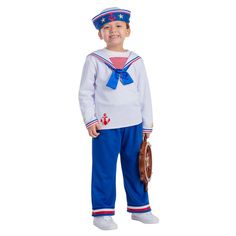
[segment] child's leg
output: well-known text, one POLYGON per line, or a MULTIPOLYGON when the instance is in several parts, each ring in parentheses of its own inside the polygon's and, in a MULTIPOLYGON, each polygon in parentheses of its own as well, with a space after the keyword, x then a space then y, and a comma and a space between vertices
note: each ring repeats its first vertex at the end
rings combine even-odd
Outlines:
POLYGON ((92 145, 92 154, 93 158, 92 169, 92 198, 93 216, 110 215, 114 215, 116 192, 115 184, 116 182, 116 166, 118 154, 120 150, 120 141, 121 137, 119 129, 113 129, 109 130, 100 130, 100 134, 97 138, 93 138, 92 145))
POLYGON ((122 139, 122 146, 120 156, 121 154, 121 161, 124 180, 124 184, 126 192, 128 206, 127 209, 130 212, 147 212, 151 210, 149 204, 148 193, 144 191, 144 184, 140 180, 138 162, 138 156, 142 141, 142 124, 134 126, 125 128, 124 127, 124 131, 122 139))

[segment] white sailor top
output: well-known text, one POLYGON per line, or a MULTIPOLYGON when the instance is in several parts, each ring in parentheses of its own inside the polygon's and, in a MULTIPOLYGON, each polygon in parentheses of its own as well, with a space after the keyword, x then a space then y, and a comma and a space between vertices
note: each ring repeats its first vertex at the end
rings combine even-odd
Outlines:
POLYGON ((123 69, 124 70, 119 70, 113 65, 108 56, 107 49, 102 49, 92 53, 87 56, 83 69, 79 92, 79 99, 82 115, 87 128, 94 124, 99 123, 102 129, 111 129, 127 127, 143 123, 143 133, 149 133, 152 131, 153 123, 152 108, 150 90, 145 68, 143 61, 138 55, 133 52, 129 51, 128 59, 123 69))

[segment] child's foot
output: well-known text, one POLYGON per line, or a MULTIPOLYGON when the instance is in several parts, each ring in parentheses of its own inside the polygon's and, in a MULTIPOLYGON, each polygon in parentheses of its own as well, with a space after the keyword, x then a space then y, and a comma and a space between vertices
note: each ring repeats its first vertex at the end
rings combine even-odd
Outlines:
POLYGON ((150 212, 147 212, 143 213, 132 213, 131 218, 134 220, 136 220, 146 224, 155 224, 159 223, 159 219, 150 212))
POLYGON ((117 225, 113 220, 111 216, 96 216, 95 218, 94 216, 93 224, 97 227, 103 230, 110 230, 117 229, 117 225))

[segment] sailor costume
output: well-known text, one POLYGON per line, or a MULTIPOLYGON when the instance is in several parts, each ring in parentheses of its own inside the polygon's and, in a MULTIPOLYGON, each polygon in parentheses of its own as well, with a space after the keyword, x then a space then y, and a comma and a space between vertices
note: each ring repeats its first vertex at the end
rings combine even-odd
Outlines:
MULTIPOLYGON (((120 154, 122 169, 127 200, 127 211, 138 213, 147 212, 151 210, 148 198, 148 193, 144 191, 144 186, 140 179, 138 168, 138 156, 143 136, 143 133, 150 133, 153 127, 151 96, 145 68, 143 61, 136 53, 127 50, 124 54, 128 56, 123 68, 117 68, 113 60, 109 55, 110 50, 102 49, 92 53, 87 56, 84 66, 80 85, 79 98, 82 115, 87 128, 97 123, 101 126, 98 137, 92 139, 92 202, 92 216, 111 215, 115 214, 115 205, 116 191, 115 187, 116 179, 116 164, 119 153, 120 154)), ((110 20, 130 12, 124 12, 124 10, 119 9, 96 16, 94 21, 95 27, 99 29, 102 19, 110 20), (101 21, 96 24, 96 19, 101 21), (109 14, 109 19, 106 14, 109 14)), ((121 19, 125 19, 126 23, 129 15, 121 19)))

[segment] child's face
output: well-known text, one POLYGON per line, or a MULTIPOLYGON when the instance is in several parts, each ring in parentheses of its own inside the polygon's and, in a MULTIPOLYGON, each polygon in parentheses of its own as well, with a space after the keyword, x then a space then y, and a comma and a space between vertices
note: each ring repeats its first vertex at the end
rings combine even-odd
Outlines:
POLYGON ((127 29, 127 26, 125 22, 121 21, 113 21, 104 25, 100 30, 98 34, 101 40, 102 38, 106 43, 108 47, 113 47, 122 46, 123 48, 123 43, 126 37, 128 37, 130 34, 130 29, 127 29))

